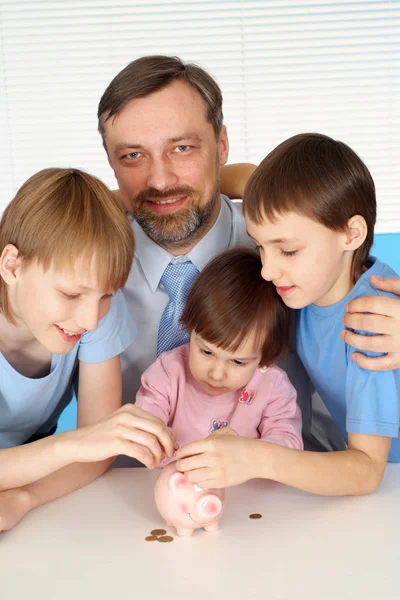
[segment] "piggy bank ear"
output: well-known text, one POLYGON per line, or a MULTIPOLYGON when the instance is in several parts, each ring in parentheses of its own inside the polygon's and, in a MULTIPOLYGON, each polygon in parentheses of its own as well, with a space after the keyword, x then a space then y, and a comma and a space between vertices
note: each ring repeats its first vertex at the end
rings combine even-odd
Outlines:
POLYGON ((168 486, 171 491, 175 491, 186 488, 190 485, 190 483, 181 472, 176 472, 171 475, 171 476, 168 483, 168 486))
POLYGON ((205 517, 209 517, 216 516, 221 512, 222 508, 222 503, 221 499, 217 496, 210 494, 200 498, 197 504, 197 508, 199 512, 199 514, 205 517))

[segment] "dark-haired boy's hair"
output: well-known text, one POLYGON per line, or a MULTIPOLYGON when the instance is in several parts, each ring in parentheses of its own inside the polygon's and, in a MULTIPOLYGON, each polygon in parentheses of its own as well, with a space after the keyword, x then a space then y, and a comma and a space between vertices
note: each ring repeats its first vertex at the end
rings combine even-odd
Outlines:
POLYGON ((354 252, 352 264, 352 276, 354 284, 362 273, 373 241, 374 226, 376 219, 376 204, 375 187, 371 174, 359 156, 345 144, 322 134, 306 133, 291 137, 276 147, 260 164, 249 180, 244 193, 243 211, 246 217, 260 225, 265 217, 273 222, 278 215, 288 212, 294 212, 307 217, 334 231, 346 231, 349 219, 356 215, 364 216, 367 226, 367 236, 363 244, 354 252))
POLYGON ((190 332, 194 331, 207 342, 235 353, 251 334, 255 334, 255 347, 262 347, 261 365, 268 366, 287 356, 291 346, 291 317, 290 310, 281 300, 277 293, 274 285, 261 277, 262 264, 258 253, 253 249, 237 247, 226 251, 214 258, 202 271, 191 288, 181 320, 183 326, 190 332))

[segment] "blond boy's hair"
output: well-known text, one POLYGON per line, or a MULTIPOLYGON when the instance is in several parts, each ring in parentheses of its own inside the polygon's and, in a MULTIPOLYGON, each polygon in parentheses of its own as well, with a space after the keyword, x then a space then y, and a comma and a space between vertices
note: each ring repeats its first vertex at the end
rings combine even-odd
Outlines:
MULTIPOLYGON (((89 268, 94 261, 99 289, 109 292, 115 291, 124 286, 132 265, 134 250, 134 242, 132 230, 128 220, 122 209, 116 202, 110 190, 99 179, 77 169, 48 168, 35 174, 24 183, 4 212, 0 224, 0 253, 8 243, 16 246, 23 261, 23 268, 35 261, 46 271, 51 265, 55 270, 75 272, 77 267, 89 268)), ((7 284, 0 276, 0 311, 10 322, 15 323, 8 297, 7 284)))

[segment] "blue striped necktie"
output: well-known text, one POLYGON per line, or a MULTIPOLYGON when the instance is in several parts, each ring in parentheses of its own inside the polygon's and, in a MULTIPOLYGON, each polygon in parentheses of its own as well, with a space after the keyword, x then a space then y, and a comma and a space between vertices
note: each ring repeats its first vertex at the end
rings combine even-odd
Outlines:
POLYGON ((162 276, 161 281, 169 297, 169 301, 161 317, 158 334, 157 355, 187 343, 189 339, 189 334, 182 326, 179 321, 183 311, 188 294, 193 283, 199 272, 195 265, 190 261, 185 262, 169 263, 162 276))

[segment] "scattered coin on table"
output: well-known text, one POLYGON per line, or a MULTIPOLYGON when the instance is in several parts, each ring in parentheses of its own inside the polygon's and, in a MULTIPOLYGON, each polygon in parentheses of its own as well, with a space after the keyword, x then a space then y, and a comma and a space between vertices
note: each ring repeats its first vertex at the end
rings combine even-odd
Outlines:
POLYGON ((162 543, 172 542, 175 539, 171 536, 165 535, 164 536, 158 537, 158 541, 162 543))
POLYGON ((249 515, 249 518, 252 519, 261 519, 262 517, 262 515, 258 513, 253 513, 249 515))
POLYGON ((150 535, 145 538, 146 541, 157 541, 158 539, 158 537, 153 535, 150 535))
POLYGON ((166 534, 167 533, 166 530, 162 529, 155 529, 150 532, 152 536, 162 536, 166 534))

